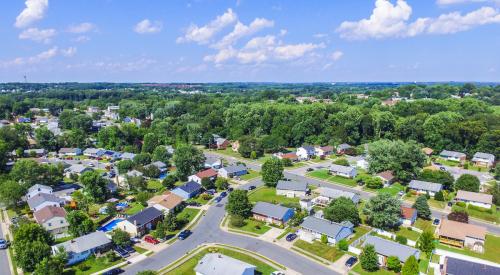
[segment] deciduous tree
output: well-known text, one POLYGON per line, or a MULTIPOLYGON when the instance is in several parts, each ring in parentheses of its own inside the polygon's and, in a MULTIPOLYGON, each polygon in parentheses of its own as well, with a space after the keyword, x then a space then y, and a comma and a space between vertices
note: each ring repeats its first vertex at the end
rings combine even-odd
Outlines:
POLYGON ((262 179, 266 185, 267 186, 271 187, 275 187, 276 186, 278 181, 283 178, 283 167, 281 162, 278 158, 274 158, 274 157, 267 160, 266 161, 262 166, 262 170, 261 171, 262 175, 262 179))

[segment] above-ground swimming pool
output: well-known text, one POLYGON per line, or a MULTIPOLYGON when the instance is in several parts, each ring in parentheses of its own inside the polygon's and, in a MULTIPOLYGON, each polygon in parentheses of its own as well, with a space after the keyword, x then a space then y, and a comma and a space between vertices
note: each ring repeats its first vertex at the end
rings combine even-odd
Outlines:
POLYGON ((111 231, 116 227, 119 222, 123 221, 123 219, 115 219, 105 225, 100 227, 99 230, 105 232, 111 231))

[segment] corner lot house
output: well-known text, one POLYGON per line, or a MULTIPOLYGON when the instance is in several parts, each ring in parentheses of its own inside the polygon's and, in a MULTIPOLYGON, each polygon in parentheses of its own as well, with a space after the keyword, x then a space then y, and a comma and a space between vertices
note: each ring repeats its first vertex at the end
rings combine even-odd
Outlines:
POLYGON ((254 219, 268 223, 279 225, 285 224, 289 219, 293 217, 294 213, 293 209, 265 202, 257 202, 252 210, 253 216, 254 219))
POLYGON ((289 197, 305 197, 308 190, 308 184, 304 182, 292 181, 285 181, 281 180, 277 182, 276 190, 276 194, 279 195, 283 195, 289 197))
POLYGON ((333 146, 324 146, 320 147, 316 147, 315 150, 315 154, 317 157, 324 158, 329 155, 331 155, 334 149, 333 146))
POLYGON ((172 190, 172 194, 173 193, 181 197, 185 200, 189 199, 197 195, 201 192, 202 187, 199 183, 192 181, 190 181, 172 190))
POLYGON ((423 181, 417 180, 411 180, 408 186, 409 186, 410 189, 414 190, 419 194, 424 194, 429 193, 429 195, 434 196, 436 192, 438 192, 442 190, 442 186, 441 184, 423 181))
POLYGON ((36 184, 34 185, 28 189, 28 193, 26 195, 26 199, 28 199, 37 195, 41 193, 48 194, 52 194, 53 192, 53 188, 51 188, 51 187, 39 184, 36 184))
POLYGON ((319 196, 315 197, 312 201, 313 203, 321 206, 325 206, 329 204, 332 200, 341 197, 345 197, 352 200, 355 204, 358 204, 360 200, 360 196, 357 194, 352 192, 335 189, 331 188, 324 187, 320 187, 315 190, 315 192, 319 193, 319 196))
POLYGON ((242 176, 248 173, 247 168, 243 165, 231 165, 233 166, 229 166, 220 168, 218 172, 219 176, 225 177, 226 178, 230 178, 242 176))
POLYGON ((79 148, 61 148, 59 151, 59 155, 62 156, 77 156, 82 154, 82 150, 79 148))
POLYGON ((204 170, 199 172, 194 175, 189 176, 188 180, 191 181, 197 182, 197 183, 201 184, 203 179, 206 178, 207 178, 211 181, 213 181, 217 178, 218 172, 211 168, 204 170))
POLYGON ((405 263, 407 259, 411 256, 415 256, 415 258, 419 259, 420 253, 418 249, 395 242, 381 238, 376 236, 368 235, 363 245, 363 247, 367 245, 373 245, 378 256, 378 261, 380 266, 386 266, 387 262, 387 258, 391 256, 397 256, 401 263, 405 263))
POLYGON ((227 148, 230 144, 229 140, 228 140, 224 138, 219 137, 215 138, 215 147, 220 150, 223 150, 227 148))
POLYGON ((486 233, 486 229, 485 227, 469 224, 443 219, 438 229, 439 241, 442 243, 463 248, 461 247, 466 247, 474 251, 482 253, 484 250, 484 245, 486 233))
POLYGON ((102 157, 104 155, 105 151, 104 149, 94 148, 88 148, 83 151, 83 155, 88 157, 95 158, 102 157))
POLYGON ((165 191, 162 195, 157 195, 148 200, 148 203, 147 201, 149 207, 154 207, 159 210, 167 214, 176 209, 182 204, 183 200, 183 198, 169 191, 165 191))
POLYGON ((354 178, 357 174, 357 172, 356 167, 346 166, 339 165, 335 164, 331 164, 333 165, 330 165, 329 170, 333 176, 334 175, 335 175, 348 178, 354 178))
POLYGON ((310 216, 305 218, 301 225, 298 234, 301 239, 306 241, 311 242, 315 240, 320 240, 322 235, 326 235, 328 239, 328 243, 332 244, 336 244, 340 240, 348 238, 353 232, 353 225, 349 222, 345 222, 339 223, 333 222, 323 219, 318 218, 313 216, 310 216))
POLYGON ((52 194, 51 194, 40 193, 34 196, 33 196, 27 200, 27 202, 31 210, 35 212, 47 206, 52 206, 59 207, 65 203, 64 199, 59 198, 52 194))
POLYGON ((445 257, 444 263, 442 267, 441 274, 448 275, 468 275, 472 274, 491 275, 496 275, 500 274, 500 267, 497 267, 480 263, 473 262, 455 258, 449 257, 445 257))
POLYGON ((458 201, 464 202, 472 205, 485 208, 490 209, 492 205, 493 196, 490 194, 479 193, 466 191, 462 190, 458 190, 455 200, 458 201))
POLYGON ((34 217, 38 224, 42 225, 47 231, 55 235, 63 233, 67 231, 69 224, 66 219, 66 211, 61 207, 51 206, 47 206, 33 213, 34 217))
POLYGON ((381 179, 384 186, 385 187, 386 187, 392 184, 395 178, 392 171, 386 170, 388 171, 384 171, 377 174, 376 176, 381 179))
POLYGON ((61 248, 68 253, 68 260, 67 264, 72 265, 77 263, 83 261, 93 254, 97 253, 101 253, 109 250, 112 246, 111 240, 107 237, 105 233, 101 231, 98 231, 67 241, 63 243, 52 246, 52 250, 53 254, 57 254, 61 248))
POLYGON ((249 264, 222 254, 216 253, 208 253, 200 260, 194 270, 196 273, 196 275, 251 275, 255 274, 256 268, 255 266, 249 264))
POLYGON ((440 153, 440 157, 447 160, 452 161, 463 163, 466 159, 466 154, 460 152, 444 150, 440 153))
POLYGON ((480 166, 486 167, 488 168, 492 167, 495 163, 495 157, 493 154, 478 152, 476 153, 475 153, 472 159, 472 161, 475 165, 480 166))
POLYGON ((407 207, 403 206, 401 206, 401 224, 405 226, 412 226, 416 220, 417 218, 417 210, 414 208, 407 207))
POLYGON ((127 232, 132 236, 136 237, 140 237, 147 233, 151 230, 155 228, 157 223, 162 220, 164 215, 163 212, 154 207, 148 207, 141 211, 142 212, 137 213, 122 221, 117 224, 117 228, 127 232))
POLYGON ((315 148, 312 146, 301 146, 303 147, 299 147, 296 151, 296 154, 300 160, 307 160, 311 158, 311 157, 315 155, 315 148))

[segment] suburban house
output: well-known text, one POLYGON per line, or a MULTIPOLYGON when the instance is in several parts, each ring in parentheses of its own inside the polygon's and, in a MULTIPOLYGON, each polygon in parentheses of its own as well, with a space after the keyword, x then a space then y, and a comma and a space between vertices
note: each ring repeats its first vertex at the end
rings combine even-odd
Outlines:
POLYGON ((418 249, 395 242, 371 235, 368 235, 365 240, 363 246, 369 245, 373 245, 378 257, 378 261, 380 266, 386 266, 387 262, 387 258, 391 256, 395 256, 399 259, 401 263, 405 263, 407 259, 412 256, 419 260, 420 252, 418 249))
POLYGON ((155 228, 157 223, 162 220, 163 220, 164 214, 163 212, 154 207, 148 207, 122 221, 117 224, 117 228, 127 232, 134 237, 140 237, 147 233, 151 230, 155 228))
POLYGON ((327 156, 332 154, 334 149, 333 146, 322 146, 320 147, 316 147, 315 150, 315 155, 323 159, 327 156))
POLYGON ((62 156, 78 156, 82 154, 82 150, 79 148, 61 148, 59 151, 59 155, 62 156))
POLYGON ((28 189, 28 191, 25 197, 28 199, 39 194, 40 193, 48 194, 52 194, 53 192, 53 188, 51 187, 39 184, 36 184, 34 185, 28 189))
POLYGON ((103 156, 105 152, 105 150, 104 149, 96 148, 88 148, 83 151, 83 155, 92 158, 98 158, 103 156))
POLYGON ((489 209, 492 207, 493 196, 490 194, 479 193, 461 190, 458 190, 457 195, 456 193, 455 201, 459 201, 467 203, 476 206, 489 209))
POLYGON ((123 160, 133 160, 135 158, 136 154, 127 152, 125 152, 121 154, 120 158, 123 160))
POLYGON ((48 152, 44 149, 26 149, 28 150, 24 150, 23 153, 24 157, 32 157, 30 156, 40 157, 45 156, 47 153, 48 152))
POLYGON ((369 166, 369 164, 366 157, 362 155, 358 156, 347 156, 347 159, 350 164, 358 168, 365 169, 363 170, 368 170, 369 166))
POLYGON ((293 217, 294 213, 293 209, 265 202, 257 202, 253 208, 252 211, 254 219, 268 223, 279 225, 285 224, 289 220, 293 217))
POLYGON ((108 106, 106 110, 104 112, 104 116, 110 119, 114 120, 118 120, 119 118, 119 106, 114 105, 112 106, 108 106))
POLYGON ((283 153, 279 152, 281 153, 276 153, 272 155, 274 156, 281 160, 285 159, 289 159, 293 162, 295 162, 299 160, 297 154, 293 152, 287 153, 283 153))
POLYGON ((434 150, 428 147, 424 147, 423 149, 422 147, 422 151, 425 155, 430 156, 432 155, 434 151, 432 151, 434 150))
POLYGON ((219 176, 225 177, 226 178, 230 178, 242 176, 248 173, 246 166, 239 164, 238 165, 234 165, 220 168, 218 171, 219 176))
POLYGON ((157 167, 161 173, 165 173, 163 172, 167 171, 167 164, 163 163, 165 162, 159 161, 155 161, 148 165, 151 165, 157 167))
POLYGON ((52 250, 53 254, 57 254, 62 249, 67 253, 68 259, 67 264, 72 265, 77 263, 83 261, 93 254, 102 253, 108 250, 112 247, 112 243, 111 239, 107 237, 105 233, 101 231, 97 231, 86 235, 52 246, 52 250))
POLYGON ((102 154, 102 158, 106 159, 113 160, 121 158, 121 153, 115 151, 109 150, 105 150, 103 156, 102 154))
POLYGON ((193 175, 189 176, 188 180, 191 181, 197 182, 197 183, 201 184, 203 179, 206 178, 207 178, 211 181, 213 181, 217 178, 218 172, 215 170, 211 168, 204 170, 197 173, 193 175))
POLYGON ((74 199, 70 196, 75 192, 83 187, 79 185, 74 183, 68 183, 66 184, 62 184, 58 185, 53 188, 53 193, 54 195, 67 201, 68 202, 72 201, 74 199))
POLYGON ((336 147, 336 150, 337 154, 347 154, 352 150, 352 146, 351 146, 348 144, 344 143, 339 145, 336 147))
POLYGON ((439 242, 461 248, 466 247, 476 252, 482 253, 484 250, 484 245, 486 234, 486 229, 485 227, 444 219, 443 219, 438 229, 439 242))
POLYGON ((377 174, 376 173, 376 178, 377 177, 381 179, 384 186, 385 187, 387 187, 392 184, 395 178, 394 174, 393 176, 393 171, 388 170, 381 172, 377 174))
POLYGON ((463 163, 466 159, 466 154, 459 152, 453 151, 443 150, 440 154, 439 156, 444 159, 451 161, 453 161, 463 163))
POLYGON ((239 141, 237 140, 231 143, 231 147, 232 151, 237 152, 238 152, 240 145, 239 141))
POLYGON ((279 180, 276 187, 276 194, 279 195, 283 195, 289 197, 305 197, 308 191, 308 184, 304 182, 279 180))
POLYGON ((357 171, 356 167, 348 166, 344 166, 335 164, 331 164, 329 168, 330 173, 333 175, 335 175, 348 178, 353 178, 357 175, 357 171))
POLYGON ((307 160, 311 158, 311 157, 315 155, 315 150, 314 146, 304 146, 297 148, 296 153, 296 154, 300 160, 307 160))
POLYGON ((42 225, 47 231, 55 235, 64 233, 68 230, 69 224, 66 219, 66 212, 64 208, 55 206, 46 206, 37 211, 33 213, 34 217, 38 224, 42 225))
POLYGON ((150 199, 147 202, 149 207, 154 207, 159 210, 165 213, 166 214, 176 210, 181 204, 182 206, 183 198, 169 191, 165 191, 163 194, 154 196, 150 199))
POLYGON ((205 168, 221 169, 219 168, 221 168, 223 164, 221 158, 212 156, 206 156, 205 165, 204 163, 205 168))
POLYGON ((313 191, 319 193, 319 196, 315 197, 312 201, 314 204, 322 206, 326 206, 334 199, 341 197, 345 197, 352 200, 355 204, 358 204, 360 200, 360 196, 357 194, 352 192, 335 189, 326 187, 320 187, 313 191))
POLYGON ((414 208, 409 207, 401 206, 401 218, 400 218, 402 226, 412 226, 416 220, 417 218, 417 210, 414 208))
POLYGON ((500 267, 498 266, 486 265, 488 264, 474 262, 450 257, 445 257, 445 259, 441 270, 441 274, 446 275, 469 275, 473 274, 490 275, 496 275, 500 274, 500 267))
POLYGON ((320 240, 322 235, 327 235, 328 243, 335 244, 341 240, 349 237, 353 232, 353 224, 347 221, 346 222, 338 223, 323 219, 318 218, 313 216, 310 216, 305 218, 301 225, 298 234, 301 239, 306 241, 311 242, 315 240, 320 240))
POLYGON ((478 152, 476 152, 473 157, 472 160, 472 161, 475 165, 490 168, 495 164, 495 157, 493 154, 478 152))
POLYGON ((172 194, 173 193, 181 197, 185 200, 189 199, 196 196, 197 195, 201 192, 202 188, 201 184, 198 183, 193 181, 188 181, 188 182, 172 190, 172 194))
POLYGON ((410 189, 414 190, 419 194, 424 194, 429 193, 429 195, 433 196, 438 192, 442 190, 442 186, 441 184, 423 181, 417 180, 411 180, 408 186, 410 189))
POLYGON ((227 147, 231 145, 229 140, 225 139, 226 138, 217 137, 216 139, 215 137, 214 144, 216 149, 223 150, 227 148, 227 147))
POLYGON ((244 262, 230 257, 219 253, 208 253, 200 260, 194 269, 197 275, 252 275, 256 273, 256 266, 254 266, 244 262))
POLYGON ((88 167, 81 164, 75 164, 65 169, 65 173, 66 177, 70 177, 72 173, 73 174, 80 175, 84 173, 85 172, 94 170, 90 167, 88 167))
POLYGON ((64 199, 59 198, 52 194, 38 193, 38 194, 31 197, 27 200, 30 209, 34 212, 35 212, 47 206, 52 206, 59 207, 65 203, 64 199))

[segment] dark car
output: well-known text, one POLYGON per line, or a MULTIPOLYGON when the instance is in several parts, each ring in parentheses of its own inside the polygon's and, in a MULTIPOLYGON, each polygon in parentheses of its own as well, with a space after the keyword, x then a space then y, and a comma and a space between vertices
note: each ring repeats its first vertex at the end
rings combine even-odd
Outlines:
POLYGON ((227 196, 227 192, 223 191, 225 192, 221 192, 220 197, 223 198, 227 196))
POLYGON ((192 232, 189 230, 185 230, 181 232, 180 232, 178 236, 178 237, 179 240, 183 240, 187 238, 190 234, 191 235, 192 232))
POLYGON ((292 234, 288 234, 286 237, 286 239, 289 243, 290 242, 296 239, 297 238, 297 234, 294 233, 290 233, 292 234))
POLYGON ((433 220, 433 225, 439 225, 440 223, 440 219, 437 219, 437 218, 433 220))
POLYGON ((250 185, 248 189, 250 190, 252 190, 256 189, 256 186, 252 185, 251 186, 250 185))
POLYGON ((346 261, 345 265, 350 268, 351 267, 358 261, 357 257, 353 257, 355 256, 351 257, 346 261))
POLYGON ((109 270, 101 274, 104 275, 111 275, 120 274, 124 272, 124 270, 120 268, 116 268, 109 270))
POLYGON ((310 172, 314 170, 315 169, 311 168, 307 168, 307 170, 305 171, 310 172))
POLYGON ((222 197, 217 197, 217 199, 216 197, 214 201, 217 203, 219 203, 222 199, 222 197))
POLYGON ((227 191, 230 192, 232 192, 234 189, 231 187, 229 187, 227 191))
POLYGON ((453 203, 452 202, 448 202, 447 205, 450 207, 452 207, 453 203))
POLYGON ((441 172, 442 171, 446 171, 446 168, 444 167, 440 167, 441 172))

